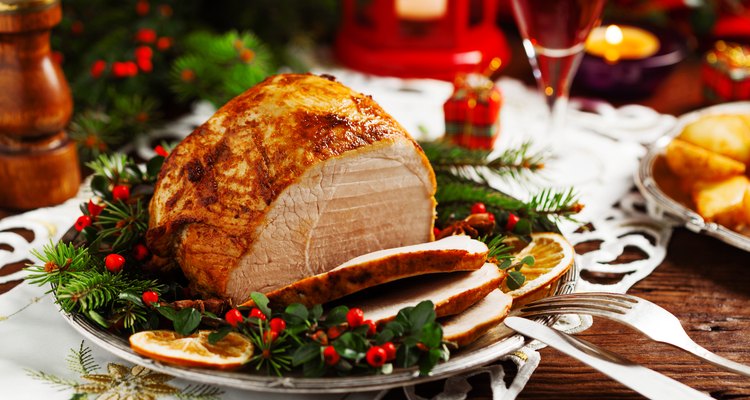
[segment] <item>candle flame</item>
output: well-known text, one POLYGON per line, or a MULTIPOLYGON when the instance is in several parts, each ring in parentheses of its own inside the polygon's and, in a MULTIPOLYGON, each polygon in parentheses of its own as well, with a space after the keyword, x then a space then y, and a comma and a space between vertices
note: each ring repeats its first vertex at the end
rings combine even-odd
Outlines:
POLYGON ((610 44, 615 45, 620 44, 623 40, 623 34, 621 28, 616 25, 611 25, 606 28, 605 33, 605 41, 610 44))

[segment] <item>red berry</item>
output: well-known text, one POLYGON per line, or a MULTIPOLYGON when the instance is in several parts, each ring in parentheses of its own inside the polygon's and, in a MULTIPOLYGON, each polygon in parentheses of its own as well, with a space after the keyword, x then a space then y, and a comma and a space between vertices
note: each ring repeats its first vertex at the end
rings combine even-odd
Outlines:
POLYGON ((339 337, 343 332, 344 328, 340 326, 332 326, 327 329, 327 337, 332 340, 333 340, 339 337))
POLYGON ((256 308, 252 308, 249 316, 257 318, 261 320, 266 320, 266 316, 264 315, 260 309, 256 308))
POLYGON ((395 359, 397 350, 395 346, 392 342, 385 342, 381 347, 385 350, 386 353, 386 357, 387 361, 391 361, 391 360, 395 359))
POLYGON ((357 308, 352 308, 347 312, 346 317, 348 323, 351 328, 359 326, 363 323, 364 319, 364 313, 361 309, 357 308))
POLYGON ((96 60, 92 65, 90 71, 91 76, 94 78, 99 78, 104 72, 106 70, 107 64, 104 60, 96 60))
POLYGON ((283 319, 276 317, 277 318, 272 318, 269 323, 270 329, 275 332, 280 333, 284 331, 286 327, 286 323, 283 319))
POLYGON ((311 339, 321 344, 322 345, 328 345, 328 338, 327 334, 323 331, 319 330, 317 331, 311 335, 311 339))
POLYGON ((90 216, 85 215, 81 215, 76 221, 74 225, 75 229, 80 232, 81 231, 92 224, 92 220, 90 216))
POLYGON ((159 296, 156 292, 152 291, 144 291, 142 295, 142 300, 145 305, 150 306, 158 301, 159 297, 159 296))
POLYGON ((238 323, 242 322, 244 318, 239 310, 235 308, 228 310, 225 315, 225 319, 231 326, 235 327, 239 324, 238 323))
POLYGON ((367 363, 373 367, 378 368, 384 365, 386 361, 387 357, 386 352, 383 347, 379 346, 373 346, 366 352, 366 357, 367 363))
POLYGON ((126 75, 130 77, 135 76, 138 74, 138 67, 136 63, 132 61, 126 61, 125 64, 127 68, 128 75, 126 75))
POLYGON ((520 218, 514 214, 513 213, 509 213, 508 220, 506 226, 506 230, 511 231, 512 231, 517 224, 520 220, 520 218))
POLYGON ((125 262, 125 258, 118 254, 113 254, 106 255, 105 260, 105 268, 112 273, 119 273, 122 269, 125 262))
POLYGON ((98 205, 94 203, 92 199, 90 199, 87 205, 87 209, 91 217, 94 218, 98 216, 105 207, 104 205, 98 205))
POLYGON ((166 158, 169 154, 166 150, 162 145, 157 145, 154 150, 157 154, 158 155, 166 158))
POLYGON ((146 259, 149 255, 149 253, 148 248, 144 245, 140 243, 137 244, 133 246, 133 258, 134 258, 138 261, 142 261, 146 259))
POLYGON ((137 65, 140 70, 147 73, 151 72, 153 69, 153 64, 151 60, 149 59, 140 58, 136 60, 137 65))
POLYGON ((475 214, 486 213, 487 211, 485 204, 480 202, 476 202, 471 208, 471 214, 475 214))
POLYGON ((435 238, 439 237, 439 236, 441 232, 441 230, 439 228, 435 227, 433 229, 433 233, 435 238))
POLYGON ((330 366, 336 365, 339 361, 340 360, 340 356, 337 352, 333 346, 328 346, 324 348, 323 352, 323 356, 326 364, 330 366))
POLYGON ((158 50, 162 51, 166 50, 170 48, 172 44, 172 39, 169 37, 161 37, 156 41, 156 46, 158 50))
POLYGON ((136 4, 135 8, 136 12, 139 16, 144 16, 149 13, 150 6, 148 2, 149 1, 139 0, 136 4))
POLYGON ((490 213, 487 213, 487 218, 489 222, 493 223, 495 222, 495 218, 494 214, 490 213))
POLYGON ((147 28, 143 28, 138 30, 135 37, 136 41, 144 43, 153 43, 157 37, 156 32, 152 29, 147 28))
POLYGON ((123 78, 128 76, 128 69, 127 65, 123 62, 113 62, 112 67, 112 75, 116 78, 123 78))
POLYGON ((271 343, 277 339, 279 334, 275 331, 271 330, 264 332, 264 343, 271 343))
POLYGON ((374 335, 377 331, 377 329, 376 325, 373 321, 368 319, 368 320, 363 321, 362 325, 367 325, 368 327, 367 335, 370 336, 374 335))
POLYGON ((153 54, 151 47, 147 46, 140 46, 135 49, 134 54, 136 59, 151 59, 153 54))
POLYGON ((113 188, 112 193, 114 199, 117 200, 127 200, 130 196, 130 189, 128 186, 124 185, 118 185, 113 188))

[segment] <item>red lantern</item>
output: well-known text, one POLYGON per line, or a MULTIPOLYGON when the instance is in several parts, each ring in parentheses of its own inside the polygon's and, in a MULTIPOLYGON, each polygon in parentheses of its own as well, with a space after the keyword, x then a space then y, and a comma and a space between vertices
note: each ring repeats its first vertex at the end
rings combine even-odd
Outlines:
POLYGON ((457 73, 481 72, 487 69, 494 59, 504 65, 508 63, 510 54, 506 41, 495 23, 497 4, 494 0, 344 0, 342 12, 343 22, 336 41, 336 53, 341 62, 351 68, 374 74, 405 77, 453 80, 457 73))

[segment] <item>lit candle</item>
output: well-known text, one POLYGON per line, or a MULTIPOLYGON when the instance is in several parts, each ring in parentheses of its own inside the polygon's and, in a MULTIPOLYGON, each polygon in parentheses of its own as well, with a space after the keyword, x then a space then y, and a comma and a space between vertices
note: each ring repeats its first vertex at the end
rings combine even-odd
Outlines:
POLYGON ((610 26, 596 28, 590 34, 585 44, 586 52, 594 56, 604 58, 607 62, 614 63, 622 59, 626 60, 643 59, 652 56, 659 50, 660 44, 659 39, 652 33, 640 28, 630 26, 626 26, 608 25, 610 26))
POLYGON ((396 13, 402 20, 422 21, 426 21, 438 19, 444 16, 447 10, 447 0, 396 0, 395 5, 396 9, 396 13))

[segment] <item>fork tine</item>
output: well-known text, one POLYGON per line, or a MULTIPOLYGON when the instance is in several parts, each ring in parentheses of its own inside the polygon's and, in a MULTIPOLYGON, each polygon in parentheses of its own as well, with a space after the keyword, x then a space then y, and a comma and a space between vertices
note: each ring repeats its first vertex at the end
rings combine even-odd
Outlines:
POLYGON ((533 312, 574 308, 584 310, 584 314, 586 310, 598 310, 598 311, 614 313, 622 315, 626 314, 627 310, 617 306, 616 304, 601 302, 603 303, 594 303, 570 300, 570 301, 551 302, 540 304, 532 304, 521 307, 520 312, 533 312))
POLYGON ((560 299, 587 299, 593 301, 605 300, 614 301, 626 304, 636 304, 643 300, 636 297, 624 294, 614 293, 592 292, 586 292, 582 293, 578 293, 554 296, 541 299, 534 302, 553 301, 560 299))
POLYGON ((522 308, 548 307, 561 306, 567 306, 575 304, 584 307, 594 307, 605 308, 620 313, 631 308, 633 304, 628 302, 627 303, 605 297, 581 295, 567 295, 563 296, 555 296, 543 299, 527 304, 522 308))
POLYGON ((586 307, 560 307, 562 308, 538 309, 528 311, 523 309, 516 314, 517 316, 530 317, 547 316, 565 314, 583 314, 607 318, 611 316, 608 311, 599 310, 586 307))

